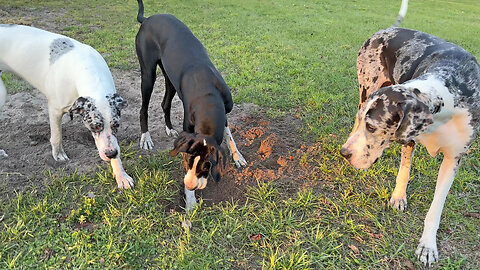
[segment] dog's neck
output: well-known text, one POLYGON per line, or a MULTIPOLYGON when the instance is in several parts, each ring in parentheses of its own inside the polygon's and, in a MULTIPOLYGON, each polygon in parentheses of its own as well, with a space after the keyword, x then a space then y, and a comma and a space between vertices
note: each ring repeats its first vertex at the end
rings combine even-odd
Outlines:
POLYGON ((214 137, 218 145, 222 144, 224 131, 226 120, 225 108, 223 103, 219 104, 217 99, 214 99, 213 102, 206 103, 204 102, 193 105, 192 112, 193 112, 194 130, 195 133, 204 135, 214 137))
POLYGON ((436 114, 445 109, 450 110, 450 111, 454 109, 454 102, 452 94, 450 93, 443 80, 436 76, 431 74, 426 74, 414 79, 409 81, 403 84, 401 84, 410 91, 423 103, 428 106, 431 113, 436 114))

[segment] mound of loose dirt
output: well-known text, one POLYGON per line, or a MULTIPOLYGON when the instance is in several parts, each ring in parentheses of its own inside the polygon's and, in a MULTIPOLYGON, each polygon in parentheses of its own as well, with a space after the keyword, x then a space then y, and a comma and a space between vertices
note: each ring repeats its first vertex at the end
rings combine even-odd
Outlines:
MULTIPOLYGON (((43 173, 46 169, 52 171, 54 175, 69 175, 77 170, 80 174, 94 171, 98 165, 109 166, 99 158, 92 136, 77 116, 72 121, 67 114, 62 120, 64 149, 71 160, 67 162, 55 162, 51 156, 50 135, 46 98, 36 90, 26 92, 22 92, 8 96, 6 104, 0 116, 0 149, 4 149, 10 157, 0 159, 0 180, 9 191, 22 190, 29 184, 40 186, 49 184, 50 176, 43 173)), ((269 119, 264 110, 254 104, 241 104, 235 106, 229 117, 230 126, 238 147, 248 162, 248 167, 239 170, 231 163, 223 179, 218 184, 210 180, 207 189, 197 192, 206 202, 231 201, 244 200, 247 185, 256 185, 256 181, 271 181, 279 179, 298 179, 298 171, 292 170, 288 164, 297 159, 297 151, 303 142, 299 134, 300 120, 291 115, 269 119)), ((155 155, 157 151, 140 150, 138 144, 140 135, 139 110, 141 105, 140 86, 140 74, 138 70, 128 71, 112 70, 117 90, 128 102, 129 106, 122 111, 122 122, 117 136, 121 145, 134 144, 133 148, 143 155, 155 155)), ((158 76, 149 110, 150 129, 156 150, 172 149, 174 138, 166 136, 164 129, 163 112, 160 105, 163 97, 164 82, 162 76, 158 76)), ((176 129, 180 130, 183 117, 182 102, 175 96, 172 107, 172 123, 176 129)), ((181 182, 183 178, 183 169, 173 173, 181 182)), ((179 191, 179 203, 183 204, 182 192, 179 191)))

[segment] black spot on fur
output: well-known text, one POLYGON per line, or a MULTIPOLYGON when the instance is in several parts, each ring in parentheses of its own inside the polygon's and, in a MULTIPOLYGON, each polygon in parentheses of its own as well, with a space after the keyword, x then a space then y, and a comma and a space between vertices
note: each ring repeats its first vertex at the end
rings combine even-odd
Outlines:
POLYGON ((401 64, 403 65, 408 61, 410 60, 410 56, 406 56, 402 59, 401 64))
POLYGON ((370 45, 370 38, 366 40, 362 47, 363 48, 365 49, 366 48, 370 45))
POLYGON ((373 120, 379 121, 379 123, 383 119, 385 114, 384 105, 384 101, 381 99, 377 99, 377 101, 372 106, 369 110, 366 115, 373 120))
POLYGON ((365 102, 366 98, 367 99, 365 86, 363 86, 363 89, 361 95, 361 101, 362 103, 365 102))

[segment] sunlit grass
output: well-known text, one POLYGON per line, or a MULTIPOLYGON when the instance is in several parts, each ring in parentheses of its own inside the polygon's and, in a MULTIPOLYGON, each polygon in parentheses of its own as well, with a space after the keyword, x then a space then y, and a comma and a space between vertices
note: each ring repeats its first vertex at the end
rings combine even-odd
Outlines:
MULTIPOLYGON (((123 153, 127 172, 137 180, 133 191, 117 191, 109 168, 99 167, 93 174, 56 177, 42 190, 29 189, 5 200, 0 205, 0 248, 0 268, 77 268, 138 269, 142 268, 181 269, 372 269, 401 268, 411 262, 418 267, 414 253, 423 228, 423 220, 432 200, 440 158, 430 158, 423 148, 418 148, 413 159, 412 180, 407 190, 409 207, 405 213, 392 210, 388 205, 399 161, 400 146, 392 146, 369 171, 356 171, 344 162, 337 151, 351 129, 358 100, 355 61, 359 46, 373 33, 390 25, 396 17, 400 1, 367 0, 363 1, 230 1, 145 1, 146 16, 156 13, 172 13, 186 23, 203 43, 232 90, 236 102, 252 102, 270 109, 268 117, 277 117, 290 113, 301 115, 306 140, 319 145, 318 150, 307 153, 298 161, 301 165, 312 166, 312 186, 306 187, 293 178, 289 184, 272 182, 249 187, 246 202, 241 204, 227 202, 210 206, 201 204, 191 215, 173 209, 181 187, 172 172, 180 170, 180 159, 169 159, 165 152, 151 157, 140 157, 131 148, 123 153), (181 226, 186 218, 192 222, 191 230, 181 226)), ((0 1, 0 8, 39 8, 66 12, 58 20, 60 32, 89 44, 101 52, 111 67, 127 70, 138 69, 133 39, 140 25, 136 22, 137 1, 0 1)), ((455 269, 479 269, 480 220, 466 213, 477 213, 480 208, 479 155, 478 144, 474 144, 470 155, 465 158, 447 199, 438 235, 441 260, 436 268, 455 269)), ((422 30, 458 44, 480 58, 480 5, 474 0, 450 1, 411 1, 407 16, 402 26, 422 30)), ((3 77, 12 93, 29 88, 6 73, 3 77)))

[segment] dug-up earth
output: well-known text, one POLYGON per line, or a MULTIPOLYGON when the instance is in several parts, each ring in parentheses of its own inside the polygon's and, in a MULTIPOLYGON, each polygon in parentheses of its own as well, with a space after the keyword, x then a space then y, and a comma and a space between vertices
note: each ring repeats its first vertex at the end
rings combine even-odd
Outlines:
MULTIPOLYGON (((97 170, 97 166, 110 166, 99 158, 92 136, 77 117, 72 120, 65 114, 63 118, 63 146, 70 160, 66 162, 55 162, 51 155, 50 136, 46 98, 37 90, 31 88, 28 84, 20 82, 16 93, 7 95, 7 102, 0 113, 0 148, 6 151, 8 158, 0 158, 0 197, 5 198, 30 186, 41 189, 50 183, 52 176, 68 176, 75 172, 92 174, 97 170)), ((300 135, 302 125, 300 120, 293 113, 274 118, 268 117, 265 110, 253 104, 236 104, 232 112, 228 115, 230 127, 238 147, 248 162, 248 166, 238 170, 231 162, 223 179, 218 184, 210 180, 207 188, 197 193, 206 203, 243 200, 248 185, 256 185, 258 181, 282 180, 288 182, 304 179, 309 173, 307 169, 298 166, 298 158, 306 148, 304 141, 300 135)), ((139 69, 125 71, 112 69, 117 91, 128 101, 129 106, 122 111, 122 121, 117 137, 122 147, 131 146, 137 155, 159 155, 159 151, 172 149, 174 138, 166 136, 164 129, 163 113, 160 105, 163 97, 164 85, 163 77, 159 74, 149 108, 149 126, 155 146, 154 152, 139 149, 140 128, 139 121, 139 111, 141 103, 140 88, 140 74, 139 69)), ((60 9, 53 12, 47 9, 11 8, 0 8, 0 23, 8 23, 29 25, 60 33, 62 28, 77 23, 65 18, 65 11, 60 9)), ((176 96, 172 106, 172 124, 180 132, 183 115, 182 102, 176 96)), ((183 177, 183 168, 171 173, 181 184, 183 177)), ((179 190, 178 203, 183 204, 183 192, 179 190)), ((124 161, 124 165, 135 162, 134 158, 124 161)))
MULTIPOLYGON (((0 183, 8 193, 33 185, 38 187, 47 186, 52 175, 69 175, 75 173, 90 173, 95 171, 98 166, 109 166, 98 155, 93 138, 90 133, 83 125, 79 117, 75 117, 72 121, 67 114, 63 117, 63 146, 70 160, 66 162, 57 162, 51 157, 50 134, 46 99, 39 91, 27 87, 27 91, 10 94, 0 116, 0 148, 6 151, 9 157, 0 159, 0 183)), ((248 166, 239 170, 230 162, 225 177, 218 183, 211 181, 206 189, 197 193, 207 202, 242 200, 247 186, 266 181, 298 179, 306 173, 292 164, 298 164, 298 157, 304 148, 300 134, 301 121, 293 115, 285 115, 270 119, 264 110, 253 104, 237 104, 229 115, 229 124, 238 147, 248 162, 248 166)), ((137 155, 159 155, 158 151, 172 149, 174 138, 166 136, 164 129, 163 112, 160 105, 163 95, 164 83, 161 75, 157 81, 149 110, 150 129, 155 145, 154 151, 147 151, 139 148, 140 127, 139 122, 139 109, 141 104, 140 87, 140 74, 138 70, 128 71, 112 70, 117 90, 128 102, 129 106, 122 111, 122 121, 117 136, 120 143, 124 147, 130 145, 137 155)), ((172 123, 178 130, 181 126, 183 115, 182 102, 176 96, 172 108, 172 123)), ((183 169, 172 173, 181 182, 183 178, 183 169)), ((135 162, 134 158, 125 162, 135 162)))

